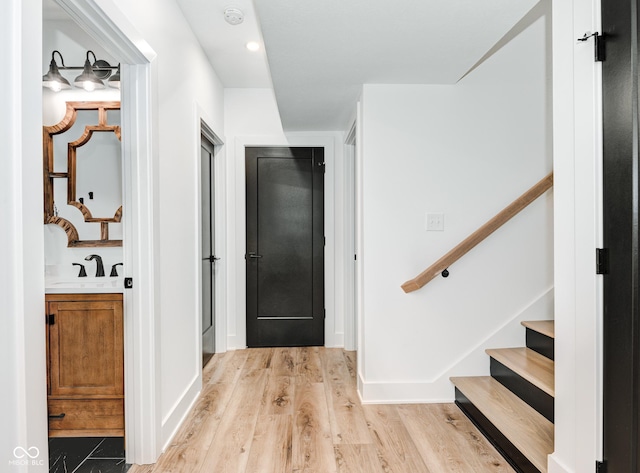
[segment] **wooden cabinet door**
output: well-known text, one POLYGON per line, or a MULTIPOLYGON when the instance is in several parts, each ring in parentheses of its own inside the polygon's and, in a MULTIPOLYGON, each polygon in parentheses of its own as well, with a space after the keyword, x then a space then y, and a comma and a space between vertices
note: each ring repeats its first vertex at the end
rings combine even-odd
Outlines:
POLYGON ((71 301, 48 302, 49 314, 53 315, 53 323, 49 325, 49 396, 57 398, 64 397, 102 398, 109 397, 122 397, 124 393, 123 379, 124 375, 123 362, 123 315, 122 302, 117 300, 105 300, 99 301, 81 300, 71 301))

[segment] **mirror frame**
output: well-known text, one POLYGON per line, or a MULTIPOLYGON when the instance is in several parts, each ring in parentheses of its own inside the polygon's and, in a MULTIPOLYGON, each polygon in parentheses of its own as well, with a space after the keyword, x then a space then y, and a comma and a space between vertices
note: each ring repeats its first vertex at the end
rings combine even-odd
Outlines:
POLYGON ((113 247, 122 246, 122 240, 109 240, 109 223, 120 223, 122 216, 122 205, 118 208, 113 217, 107 218, 99 218, 93 217, 89 209, 82 202, 76 201, 76 183, 77 173, 76 169, 77 149, 87 143, 91 138, 94 132, 113 132, 121 142, 121 127, 107 124, 107 110, 120 110, 120 101, 112 102, 66 102, 66 114, 60 122, 51 126, 43 126, 43 159, 44 181, 44 223, 58 225, 65 231, 68 241, 67 247, 113 247), (75 207, 80 210, 86 223, 100 223, 100 240, 80 240, 78 232, 74 225, 69 221, 56 215, 54 205, 54 179, 67 179, 67 204, 75 207), (67 172, 54 172, 54 162, 53 137, 70 129, 76 121, 79 110, 98 110, 98 124, 86 126, 83 135, 75 141, 68 143, 67 172))

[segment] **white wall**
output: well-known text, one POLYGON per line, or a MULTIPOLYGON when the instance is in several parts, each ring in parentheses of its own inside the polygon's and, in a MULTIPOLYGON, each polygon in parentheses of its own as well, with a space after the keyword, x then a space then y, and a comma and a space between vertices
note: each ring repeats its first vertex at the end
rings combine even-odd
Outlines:
POLYGON ((225 89, 225 129, 227 158, 231 169, 227 183, 229 200, 227 246, 230 259, 228 289, 228 349, 246 348, 246 277, 244 256, 246 239, 245 228, 245 161, 244 150, 246 146, 317 146, 325 148, 326 171, 325 176, 325 300, 327 315, 325 326, 325 346, 344 346, 344 301, 336 297, 336 267, 343 264, 343 255, 336 251, 337 238, 336 223, 342 220, 343 192, 337 190, 343 187, 342 179, 337 177, 336 166, 342 166, 344 134, 340 132, 300 132, 287 134, 283 132, 276 101, 272 89, 225 89))
MULTIPOLYGON (((59 50, 67 66, 83 66, 87 50, 92 50, 98 59, 104 60, 115 66, 119 61, 115 59, 97 42, 85 32, 74 22, 70 20, 44 21, 43 26, 42 49, 42 72, 48 71, 52 50, 59 50)), ((48 274, 52 276, 74 277, 78 275, 78 268, 72 266, 72 262, 86 265, 88 276, 94 276, 94 263, 89 263, 83 260, 88 254, 97 253, 102 257, 107 278, 112 265, 123 261, 122 247, 110 248, 67 248, 67 235, 62 228, 56 225, 44 225, 45 264, 48 274)), ((43 88, 42 97, 43 125, 49 126, 58 123, 65 115, 67 101, 120 101, 120 90, 108 87, 91 92, 73 87, 69 89, 56 92, 43 88)), ((99 239, 99 224, 85 224, 78 209, 66 205, 66 179, 54 180, 56 203, 61 216, 71 221, 78 230, 81 239, 99 239), (93 236, 88 236, 86 231, 91 231, 93 236)), ((110 239, 122 239, 122 224, 110 224, 110 239)), ((61 70, 61 74, 73 85, 73 79, 82 71, 74 70, 61 70)), ((62 160, 66 163, 66 144, 59 141, 63 148, 62 160)), ((56 61, 59 67, 62 65, 56 53, 56 61)), ((65 164, 64 166, 56 169, 67 169, 65 164)), ((91 211, 90 202, 86 201, 91 211)))
POLYGON ((175 431, 201 387, 199 318, 199 299, 197 295, 197 283, 200 269, 199 250, 194 244, 199 219, 197 201, 199 154, 199 122, 195 119, 198 107, 207 114, 210 128, 220 136, 224 127, 224 100, 222 86, 174 0, 144 0, 133 2, 126 0, 114 0, 117 6, 157 54, 157 67, 151 83, 155 94, 157 129, 153 130, 157 144, 158 196, 159 259, 156 263, 156 271, 159 277, 159 287, 155 288, 159 300, 160 348, 162 443, 166 444, 175 431))
POLYGON ((227 348, 232 349, 246 348, 246 279, 244 254, 245 250, 245 207, 244 136, 251 136, 265 144, 281 144, 286 142, 274 94, 272 89, 231 89, 225 89, 225 134, 227 141, 225 146, 229 164, 227 187, 229 207, 227 215, 227 248, 229 257, 228 276, 228 293, 227 348))
POLYGON ((456 85, 364 85, 362 100, 362 144, 364 308, 361 348, 364 355, 360 378, 361 394, 365 402, 424 401, 452 401, 453 389, 447 378, 452 375, 488 375, 489 361, 481 349, 492 337, 501 344, 516 346, 524 344, 524 329, 517 327, 521 317, 551 318, 553 271, 552 193, 547 193, 451 267, 448 279, 437 278, 419 291, 406 295, 399 286, 425 269, 551 171, 550 59, 548 52, 550 29, 548 16, 537 20, 456 85), (425 232, 425 213, 444 213, 444 232, 425 232))
POLYGON ((10 0, 3 3, 3 13, 0 17, 0 50, 3 63, 10 65, 0 79, 0 101, 3 105, 3 112, 0 116, 0 141, 4 150, 0 175, 0 219, 3 223, 3 230, 0 234, 0 318, 4 327, 0 332, 0 377, 2 381, 0 400, 3 407, 3 426, 0 430, 0 464, 2 468, 17 472, 48 472, 45 354, 43 233, 42 228, 42 164, 40 82, 43 73, 40 69, 41 31, 41 3, 36 0, 10 0), (36 447, 40 453, 29 466, 7 466, 16 459, 13 452, 16 447, 29 448, 36 447))
POLYGON ((553 1, 554 111, 555 234, 556 337, 555 368, 555 453, 549 457, 549 473, 577 473, 593 471, 596 459, 602 459, 602 283, 594 268, 595 249, 602 245, 602 199, 601 65, 593 61, 593 41, 580 43, 575 40, 588 31, 600 31, 600 0, 553 1))

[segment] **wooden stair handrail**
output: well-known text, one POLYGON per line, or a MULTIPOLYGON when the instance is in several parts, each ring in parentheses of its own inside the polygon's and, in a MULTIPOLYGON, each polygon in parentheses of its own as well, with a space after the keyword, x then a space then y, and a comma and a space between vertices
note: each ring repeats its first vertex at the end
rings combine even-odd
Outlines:
POLYGON ((405 293, 412 292, 421 288, 445 270, 508 221, 543 194, 553 186, 553 173, 550 173, 499 213, 446 254, 424 271, 414 278, 407 281, 401 286, 405 293))

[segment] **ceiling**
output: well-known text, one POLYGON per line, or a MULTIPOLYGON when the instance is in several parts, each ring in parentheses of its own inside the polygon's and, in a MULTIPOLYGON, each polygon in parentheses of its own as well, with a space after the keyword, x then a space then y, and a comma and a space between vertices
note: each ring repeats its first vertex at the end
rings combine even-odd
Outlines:
MULTIPOLYGON (((283 126, 286 131, 347 130, 363 84, 455 84, 537 4, 537 0, 347 0, 176 0, 225 87, 274 88, 283 126), (223 13, 226 7, 239 8, 244 14, 244 21, 234 27, 225 22, 223 13), (257 41, 264 46, 257 52, 249 52, 245 46, 248 41, 257 41)), ((43 0, 45 17, 55 15, 53 0, 43 0)))
POLYGON ((202 45, 226 87, 261 87, 273 85, 284 129, 288 131, 305 130, 347 130, 363 83, 391 84, 454 84, 482 58, 539 0, 366 0, 254 0, 255 10, 251 0, 178 0, 202 45), (250 34, 263 37, 268 61, 258 64, 258 59, 239 51, 250 34), (224 24, 222 12, 226 6, 237 6, 246 13, 246 21, 235 27, 224 24), (270 71, 270 83, 263 77, 270 71))
POLYGON ((45 20, 69 20, 70 18, 66 12, 53 0, 42 0, 43 18, 45 20))
POLYGON ((292 2, 288 0, 255 0, 263 34, 275 92, 284 128, 288 130, 347 130, 362 84, 454 84, 536 4, 539 0, 395 0, 308 0, 292 2))
POLYGON ((253 41, 263 43, 258 21, 254 9, 252 0, 176 0, 203 48, 208 58, 225 87, 252 88, 272 88, 269 70, 263 46, 259 51, 253 52, 247 50, 246 43, 253 41), (224 18, 224 12, 227 7, 237 8, 244 13, 244 19, 242 23, 234 26, 227 23, 224 18))

